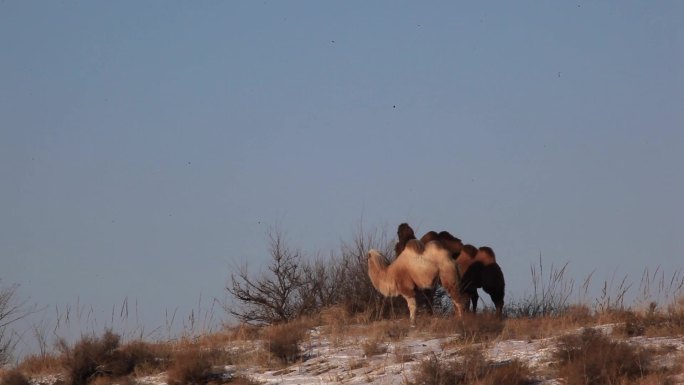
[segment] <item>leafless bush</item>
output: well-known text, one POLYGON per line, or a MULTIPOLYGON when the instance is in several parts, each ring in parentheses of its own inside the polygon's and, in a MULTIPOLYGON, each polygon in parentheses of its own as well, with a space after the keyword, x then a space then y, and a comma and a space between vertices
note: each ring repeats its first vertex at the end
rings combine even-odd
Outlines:
POLYGON ((557 360, 561 363, 560 370, 560 375, 565 378, 569 385, 580 384, 612 384, 623 383, 644 377, 652 371, 653 352, 646 349, 635 347, 624 342, 614 341, 600 331, 588 328, 583 331, 581 335, 566 335, 561 338, 555 355, 557 360))
POLYGON ((383 354, 387 352, 387 346, 384 342, 377 338, 372 338, 364 341, 361 345, 364 355, 368 357, 380 354, 383 354))
POLYGON ((6 364, 10 358, 11 353, 18 340, 17 335, 8 327, 13 323, 25 318, 34 312, 35 308, 27 305, 26 301, 19 300, 17 297, 17 290, 19 286, 15 284, 7 286, 1 286, 2 282, 0 278, 0 366, 6 364))
POLYGON ((0 381, 0 385, 30 385, 30 381, 28 379, 19 369, 14 369, 9 371, 2 376, 2 380, 0 381))
POLYGON ((480 349, 472 348, 462 351, 462 361, 444 361, 439 359, 434 355, 420 363, 412 381, 407 381, 407 385, 436 385, 459 384, 498 385, 525 385, 535 383, 531 378, 530 369, 517 359, 507 363, 496 363, 488 362, 484 357, 480 349))
POLYGON ((226 289, 242 306, 234 307, 225 304, 224 309, 244 323, 269 324, 290 321, 313 310, 316 305, 316 300, 310 285, 318 283, 308 281, 316 270, 304 265, 302 251, 291 249, 286 243, 282 232, 277 229, 271 229, 268 233, 270 244, 270 254, 271 260, 267 267, 268 272, 258 278, 253 278, 247 270, 246 266, 241 268, 239 272, 231 274, 230 283, 226 289))
POLYGON ((317 313, 325 307, 342 305, 349 314, 370 312, 372 317, 388 314, 395 311, 405 311, 406 306, 403 302, 383 299, 372 286, 367 273, 367 251, 372 248, 383 250, 390 256, 391 247, 384 234, 379 236, 377 232, 364 233, 361 226, 352 241, 342 243, 340 256, 332 254, 328 259, 317 258, 310 260, 306 259, 300 250, 291 248, 286 244, 282 231, 273 228, 267 233, 270 241, 270 261, 265 274, 255 279, 244 266, 230 276, 230 281, 226 288, 229 294, 238 302, 238 306, 224 305, 225 310, 242 322, 256 324, 270 324, 291 321, 301 316, 317 313))
POLYGON ((295 322, 271 326, 264 330, 265 344, 266 349, 282 363, 290 363, 295 361, 300 358, 300 345, 306 336, 308 330, 308 326, 306 322, 297 321, 295 322))
POLYGON ((118 376, 124 374, 118 364, 117 349, 119 347, 120 337, 108 330, 100 338, 92 337, 85 337, 71 348, 67 345, 65 341, 60 341, 59 346, 63 356, 63 364, 70 382, 73 385, 85 385, 97 376, 118 376))
POLYGON ((200 349, 185 349, 174 354, 172 361, 167 372, 167 381, 169 385, 202 384, 206 384, 212 379, 211 362, 211 352, 204 351, 200 349))
POLYGON ((120 345, 120 336, 107 329, 101 337, 85 336, 71 348, 63 339, 57 343, 62 355, 61 360, 70 384, 75 385, 84 385, 99 379, 100 383, 109 381, 107 379, 117 378, 134 373, 151 373, 165 370, 169 361, 170 351, 167 345, 146 343, 141 341, 132 342, 124 345, 120 345))
POLYGON ((340 257, 333 261, 335 269, 339 271, 339 279, 336 284, 339 288, 338 303, 345 307, 349 314, 367 313, 371 319, 386 317, 392 314, 405 314, 407 310, 404 300, 399 298, 385 298, 378 293, 368 278, 367 263, 367 254, 370 249, 380 250, 386 256, 393 256, 392 242, 388 241, 386 233, 378 231, 364 231, 363 226, 359 226, 353 237, 352 241, 342 243, 340 257))

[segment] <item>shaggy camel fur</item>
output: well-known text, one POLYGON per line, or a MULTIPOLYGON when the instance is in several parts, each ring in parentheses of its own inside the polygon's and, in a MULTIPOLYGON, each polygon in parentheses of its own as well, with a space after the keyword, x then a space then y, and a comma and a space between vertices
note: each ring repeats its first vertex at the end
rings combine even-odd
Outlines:
MULTIPOLYGON (((434 231, 430 231, 421 237, 420 241, 424 244, 434 241, 438 241, 447 249, 454 260, 457 258, 463 245, 460 239, 455 237, 445 230, 439 233, 434 231)), ((398 226, 397 234, 398 240, 395 246, 395 256, 398 256, 403 251, 406 244, 409 240, 416 239, 413 229, 407 223, 403 223, 398 226)), ((428 289, 418 290, 416 298, 419 307, 427 309, 428 313, 432 314, 436 291, 433 287, 428 289)))
POLYGON ((449 255, 448 251, 437 242, 431 242, 426 245, 417 240, 409 240, 400 254, 395 261, 388 265, 384 257, 376 250, 370 250, 368 254, 368 274, 373 285, 384 297, 401 296, 406 300, 409 310, 411 323, 415 325, 416 301, 416 289, 434 288, 438 280, 451 297, 457 316, 462 317, 460 293, 458 287, 456 265, 449 255))
MULTIPOLYGON (((489 247, 484 246, 478 249, 471 245, 464 246, 461 240, 453 236, 447 231, 440 232, 430 231, 421 237, 421 242, 426 243, 432 241, 439 241, 450 253, 452 258, 456 260, 458 266, 459 280, 459 289, 462 296, 464 309, 469 310, 472 302, 472 311, 476 312, 477 304, 479 297, 477 289, 481 288, 489 295, 495 305, 498 316, 501 317, 504 302, 505 282, 503 272, 497 263, 494 251, 489 247)), ((407 241, 415 238, 413 229, 406 223, 402 223, 399 227, 397 233, 399 240, 395 246, 395 251, 399 256, 407 241)), ((434 289, 422 290, 418 298, 424 300, 429 311, 431 311, 434 294, 434 289)))
MULTIPOLYGON (((453 259, 457 258, 463 246, 462 241, 446 231, 442 231, 438 233, 434 231, 429 231, 421 237, 420 241, 424 244, 426 244, 432 241, 437 241, 441 243, 443 247, 449 251, 453 259)), ((416 239, 413 229, 407 223, 403 223, 398 226, 397 234, 398 240, 395 246, 395 253, 397 257, 403 251, 406 244, 409 240, 416 239)))
POLYGON ((430 241, 438 241, 449 251, 452 258, 456 259, 460 253, 463 246, 462 241, 446 231, 442 231, 438 233, 434 231, 430 231, 421 237, 421 242, 426 243, 430 241))
POLYGON ((501 319, 504 302, 505 282, 503 273, 500 267, 496 262, 495 252, 489 247, 484 246, 477 249, 471 245, 465 245, 457 259, 458 270, 461 274, 460 287, 461 293, 470 297, 465 297, 464 306, 466 310, 470 310, 470 302, 474 313, 476 311, 479 296, 476 289, 481 288, 489 294, 496 307, 497 314, 501 319))

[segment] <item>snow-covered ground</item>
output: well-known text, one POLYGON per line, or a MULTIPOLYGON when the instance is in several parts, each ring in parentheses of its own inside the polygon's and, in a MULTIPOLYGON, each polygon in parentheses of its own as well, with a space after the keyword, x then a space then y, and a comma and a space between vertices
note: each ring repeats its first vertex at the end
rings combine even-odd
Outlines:
MULTIPOLYGON (((456 359, 464 345, 457 343, 458 335, 441 338, 428 338, 413 330, 404 338, 398 341, 385 343, 386 352, 379 354, 365 357, 362 345, 364 337, 349 337, 346 342, 335 341, 334 345, 320 328, 315 328, 310 331, 309 339, 303 346, 305 359, 300 362, 278 370, 263 370, 257 367, 244 367, 228 366, 224 368, 228 375, 241 375, 266 384, 296 385, 341 383, 348 384, 401 384, 412 377, 416 368, 421 361, 434 355, 438 359, 456 359)), ((542 369, 552 364, 552 354, 555 347, 557 338, 545 338, 530 340, 505 340, 486 342, 481 346, 486 358, 494 362, 506 362, 517 358, 537 372, 550 373, 542 369)), ((652 347, 666 347, 668 352, 660 358, 664 365, 671 365, 679 356, 684 355, 684 337, 662 338, 635 337, 626 340, 630 343, 652 347)), ((156 376, 141 379, 141 381, 152 385, 161 385, 165 381, 163 376, 156 376)), ((559 380, 539 375, 539 384, 560 384, 559 380)), ((609 334, 614 325, 605 325, 597 327, 609 334)), ((678 382, 684 384, 684 377, 678 377, 678 382)))
MULTIPOLYGON (((382 342, 384 353, 368 356, 364 354, 363 344, 367 336, 350 335, 341 340, 337 335, 334 342, 319 328, 313 328, 302 347, 303 351, 301 362, 276 370, 261 369, 257 364, 214 368, 225 377, 244 376, 265 384, 297 385, 320 384, 401 384, 412 379, 416 369, 422 360, 435 356, 438 360, 457 359, 464 345, 458 342, 459 335, 431 339, 413 328, 403 339, 391 342, 382 342)), ((527 364, 538 376, 538 383, 546 385, 561 384, 559 380, 552 377, 553 370, 546 370, 553 362, 553 353, 558 337, 527 340, 496 340, 479 345, 488 360, 497 363, 504 363, 517 358, 527 364)), ((672 337, 641 337, 627 338, 628 343, 649 347, 657 347, 666 352, 659 356, 659 363, 664 366, 674 365, 684 354, 684 336, 672 337)), ((166 374, 138 378, 136 382, 146 385, 166 385, 166 374)), ((33 384, 54 384, 56 378, 33 379, 33 384)), ((611 324, 596 327, 609 334, 616 325, 611 324)), ((247 343, 258 350, 261 345, 260 340, 247 343)), ((679 384, 684 384, 684 376, 679 375, 673 379, 679 384)), ((580 333, 580 328, 569 333, 580 333)))

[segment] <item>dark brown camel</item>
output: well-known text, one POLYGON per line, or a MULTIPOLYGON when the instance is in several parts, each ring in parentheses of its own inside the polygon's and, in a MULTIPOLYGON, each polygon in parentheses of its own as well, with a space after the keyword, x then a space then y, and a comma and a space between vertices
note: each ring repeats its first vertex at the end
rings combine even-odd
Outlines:
POLYGON ((479 297, 477 289, 481 288, 489 295, 496 308, 497 316, 502 317, 503 311, 505 288, 505 281, 503 273, 500 267, 496 262, 496 258, 494 252, 490 247, 484 246, 478 249, 468 244, 463 247, 461 252, 456 261, 458 266, 458 270, 461 275, 460 286, 461 293, 469 295, 469 299, 466 298, 464 304, 466 311, 470 310, 470 305, 472 302, 472 312, 476 312, 479 297))

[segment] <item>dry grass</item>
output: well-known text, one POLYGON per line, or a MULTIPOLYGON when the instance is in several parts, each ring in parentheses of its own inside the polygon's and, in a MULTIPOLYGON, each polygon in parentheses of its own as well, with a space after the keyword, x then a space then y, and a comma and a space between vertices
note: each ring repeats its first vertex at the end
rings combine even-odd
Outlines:
POLYGON ((627 336, 639 336, 656 337, 675 336, 684 334, 684 309, 678 307, 669 309, 663 312, 657 312, 654 305, 646 311, 641 312, 629 311, 621 312, 619 318, 615 317, 625 325, 617 330, 627 336))
POLYGON ((249 377, 241 376, 237 376, 230 379, 229 383, 232 385, 260 385, 263 383, 250 379, 249 377))
MULTIPOLYGON (((140 341, 134 341, 124 345, 120 345, 120 337, 108 330, 100 337, 85 336, 71 348, 63 340, 59 346, 61 353, 60 361, 69 383, 75 385, 83 385, 96 383, 100 385, 113 382, 122 383, 128 381, 124 378, 132 374, 138 376, 157 373, 165 371, 171 360, 171 348, 169 344, 151 343, 140 341)), ((21 367, 43 367, 51 361, 29 357, 21 363, 21 367)))
POLYGON ((30 385, 28 378, 23 374, 21 370, 17 369, 13 369, 6 372, 2 374, 2 378, 0 381, 0 385, 30 385))
POLYGON ((301 348, 300 346, 306 337, 311 326, 311 320, 302 320, 265 327, 263 331, 264 346, 269 353, 274 357, 284 364, 295 362, 300 359, 301 348))
POLYGON ((364 356, 368 357, 376 355, 383 354, 387 352, 387 345, 383 341, 376 338, 371 338, 373 339, 368 339, 362 342, 361 346, 364 356))
MULTIPOLYGON (((101 337, 85 337, 71 348, 64 343, 60 345, 61 354, 47 354, 25 357, 17 368, 26 375, 56 373, 63 369, 67 383, 77 385, 128 384, 131 378, 168 371, 169 385, 220 382, 220 375, 210 369, 215 366, 240 365, 279 367, 306 359, 309 332, 315 326, 333 345, 356 343, 367 357, 387 353, 390 343, 402 341, 409 336, 424 338, 443 338, 448 348, 460 347, 463 361, 441 362, 434 357, 420 362, 414 383, 438 384, 442 383, 515 384, 528 383, 530 372, 524 364, 514 361, 505 365, 497 365, 486 361, 477 349, 472 349, 473 344, 498 340, 515 339, 532 340, 562 335, 579 328, 604 323, 618 323, 613 330, 620 336, 680 336, 684 334, 684 299, 666 308, 659 308, 654 304, 638 311, 609 308, 594 313, 585 305, 564 305, 563 311, 554 311, 547 315, 500 320, 491 312, 464 314, 464 318, 419 315, 415 328, 411 327, 407 317, 376 321, 365 313, 350 314, 344 306, 329 307, 316 316, 278 325, 258 327, 243 324, 217 332, 170 343, 150 343, 139 341, 121 344, 118 336, 107 330, 101 337)), ((555 368, 569 385, 583 383, 638 383, 646 385, 668 383, 674 370, 654 368, 651 363, 655 356, 668 354, 668 360, 677 355, 666 347, 660 350, 639 349, 622 342, 615 342, 597 332, 585 332, 579 336, 559 337, 561 345, 557 358, 561 363, 555 368)), ((409 349, 398 344, 387 358, 400 363, 414 360, 409 349)), ((360 357, 349 366, 360 367, 369 363, 360 357)), ((250 384, 249 379, 236 379, 231 382, 250 384)))
POLYGON ((120 337, 108 330, 100 337, 91 337, 87 336, 83 338, 77 343, 73 347, 69 347, 65 342, 61 342, 60 348, 62 352, 62 364, 66 372, 68 378, 68 382, 74 385, 85 385, 95 378, 103 376, 110 377, 117 377, 129 373, 133 370, 128 361, 123 358, 118 351, 120 337))
POLYGON ((136 385, 136 381, 129 377, 117 377, 119 378, 106 377, 98 377, 93 379, 90 383, 90 385, 136 385))
POLYGON ((397 346, 394 350, 395 361, 398 363, 403 363, 413 361, 413 356, 411 353, 411 349, 407 347, 403 346, 397 346))
POLYGON ((486 361, 480 349, 470 347, 462 350, 462 360, 444 361, 439 359, 434 355, 421 362, 412 380, 407 381, 407 385, 436 385, 459 384, 498 385, 525 385, 534 383, 529 368, 518 360, 503 364, 496 364, 486 361))
POLYGON ((54 354, 47 354, 43 355, 29 355, 23 358, 18 367, 18 369, 25 373, 30 373, 34 375, 53 373, 59 372, 62 367, 62 362, 60 357, 54 354))
MULTIPOLYGON (((433 316, 431 317, 419 317, 417 323, 417 330, 421 333, 439 338, 442 337, 452 336, 461 333, 462 329, 462 322, 454 317, 449 317, 433 316)), ((468 313, 463 316, 470 319, 468 313)))
POLYGON ((408 319, 401 319, 397 320, 383 320, 357 326, 347 330, 346 336, 356 336, 372 338, 383 340, 400 341, 408 336, 412 329, 408 319))
POLYGON ((213 353, 197 347, 193 349, 187 348, 174 353, 172 362, 167 371, 167 384, 172 385, 199 384, 206 384, 213 379, 212 367, 213 353))
POLYGON ((501 333, 501 337, 505 339, 515 339, 532 340, 558 336, 572 330, 585 326, 591 326, 595 324, 590 318, 582 322, 572 317, 558 316, 545 316, 536 318, 515 318, 506 320, 504 328, 501 333))
POLYGON ((654 373, 652 366, 654 353, 649 350, 635 347, 624 342, 614 341, 600 331, 592 329, 586 329, 579 335, 567 335, 560 338, 555 358, 560 362, 559 372, 560 376, 566 379, 568 385, 575 385, 591 383, 596 385, 609 384, 630 383, 654 373))
POLYGON ((166 370, 171 360, 171 354, 172 352, 170 344, 158 343, 150 343, 142 341, 133 341, 124 345, 119 348, 119 354, 121 358, 125 363, 126 367, 126 374, 131 373, 137 376, 149 375, 159 373, 166 370))
POLYGON ((492 313, 486 313, 481 315, 473 316, 472 314, 464 315, 461 327, 461 333, 463 340, 471 342, 481 342, 490 341, 500 336, 506 324, 505 321, 501 320, 492 313))

